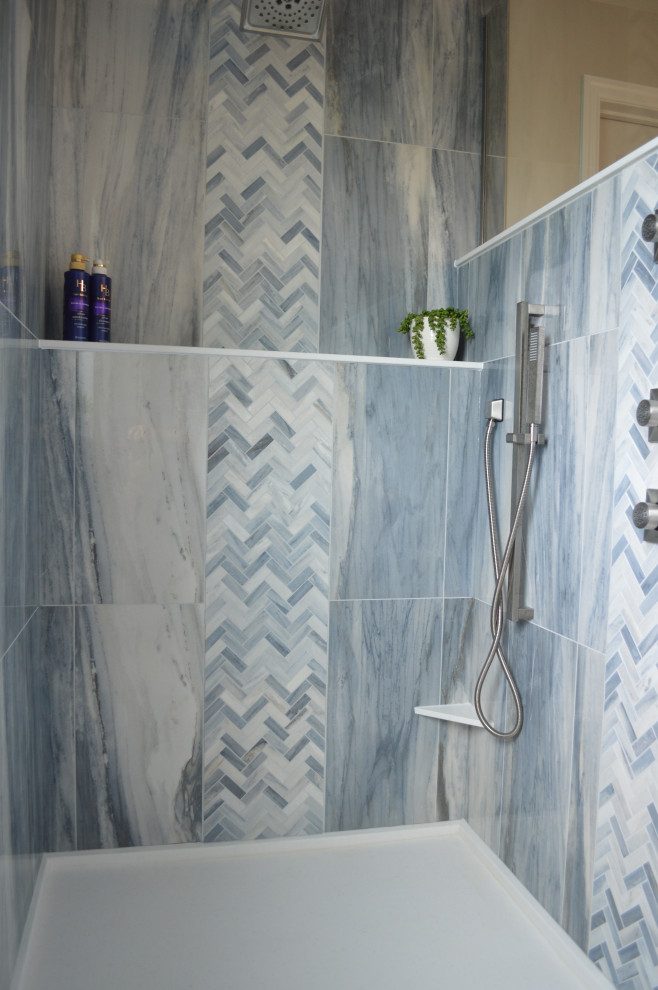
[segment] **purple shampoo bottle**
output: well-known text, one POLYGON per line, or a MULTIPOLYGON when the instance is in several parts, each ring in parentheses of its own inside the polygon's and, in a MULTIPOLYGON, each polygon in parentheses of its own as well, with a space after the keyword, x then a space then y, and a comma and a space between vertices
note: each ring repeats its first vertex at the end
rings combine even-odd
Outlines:
POLYGON ((94 260, 92 268, 91 281, 90 315, 89 328, 89 340, 97 342, 109 342, 111 325, 111 279, 107 273, 107 269, 104 262, 100 260, 94 260))
POLYGON ((73 254, 71 258, 70 269, 65 272, 63 326, 63 339, 71 341, 88 341, 88 335, 90 286, 90 277, 86 270, 86 263, 89 259, 80 254, 73 254))

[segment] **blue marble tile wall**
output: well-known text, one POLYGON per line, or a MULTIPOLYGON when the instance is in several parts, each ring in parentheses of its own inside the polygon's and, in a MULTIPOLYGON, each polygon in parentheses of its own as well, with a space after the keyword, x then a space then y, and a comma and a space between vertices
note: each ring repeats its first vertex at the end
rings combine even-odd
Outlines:
MULTIPOLYGON (((525 703, 525 728, 513 745, 502 744, 460 726, 439 726, 439 817, 465 817, 583 948, 588 948, 606 640, 614 450, 600 438, 612 435, 615 423, 620 294, 620 179, 614 178, 475 258, 459 271, 460 303, 469 307, 476 336, 468 345, 469 356, 483 360, 481 401, 503 397, 506 415, 494 438, 494 469, 500 529, 505 533, 510 513, 511 446, 504 442, 513 417, 516 303, 523 299, 546 305, 547 371, 545 378, 544 419, 548 444, 538 454, 530 490, 525 538, 524 602, 534 608, 534 621, 506 630, 508 652, 525 703), (590 527, 592 508, 602 525, 590 527)), ((445 601, 441 699, 445 703, 469 700, 490 639, 488 607, 494 586, 481 464, 484 423, 481 419, 477 474, 471 593, 473 600, 445 601)), ((515 714, 502 677, 496 673, 488 686, 487 704, 494 720, 511 724, 515 714)))
POLYGON ((329 4, 327 24, 327 54, 319 350, 324 352, 408 356, 408 341, 394 332, 408 312, 455 304, 457 289, 452 260, 478 244, 479 225, 482 46, 481 5, 471 2, 418 0, 402 5, 396 0, 384 0, 373 18, 348 0, 329 4))
POLYGON ((54 23, 53 6, 38 0, 12 0, 0 6, 0 212, 0 476, 2 480, 0 546, 0 990, 8 989, 42 851, 67 847, 70 820, 59 796, 59 774, 65 780, 71 747, 59 746, 53 712, 66 702, 67 687, 56 664, 51 666, 42 646, 39 604, 39 356, 36 339, 42 334, 44 303, 44 257, 43 218, 47 214, 54 23))
POLYGON ((468 433, 473 431, 480 371, 305 360, 289 362, 273 359, 212 359, 210 377, 206 619, 206 670, 204 836, 207 842, 436 819, 436 731, 413 715, 413 705, 439 698, 444 590, 460 595, 471 580, 469 538, 462 528, 446 536, 445 505, 451 486, 472 477, 477 447, 469 458, 468 433), (445 545, 455 557, 447 569, 445 545))
POLYGON ((360 6, 340 0, 329 4, 325 44, 251 35, 239 30, 239 0, 220 0, 211 7, 211 46, 204 286, 204 344, 214 346, 408 356, 408 342, 394 333, 408 311, 456 302, 453 259, 478 243, 481 109, 481 22, 478 2, 384 0, 373 19, 360 6))
POLYGON ((413 714, 414 705, 439 703, 445 597, 462 595, 471 582, 470 527, 451 526, 445 515, 455 504, 450 493, 476 470, 477 444, 473 444, 479 401, 464 402, 464 396, 479 396, 479 370, 341 363, 337 367, 335 395, 327 734, 326 828, 355 828, 436 820, 437 814, 437 772, 438 738, 436 725, 413 714))
POLYGON ((55 654, 75 686, 75 709, 62 715, 70 725, 75 764, 63 801, 70 811, 70 841, 76 849, 189 841, 201 838, 204 659, 205 510, 207 390, 207 359, 201 355, 94 353, 48 350, 41 351, 41 429, 43 437, 41 475, 42 550, 41 603, 55 654))
POLYGON ((605 689, 590 944, 590 955, 616 985, 635 990, 650 990, 658 983, 658 916, 656 878, 658 871, 658 778, 655 770, 658 747, 656 740, 658 657, 656 645, 656 546, 644 541, 632 523, 632 508, 655 482, 658 465, 658 453, 634 420, 638 400, 648 397, 657 380, 656 345, 658 341, 658 276, 651 249, 640 237, 641 224, 658 202, 658 153, 653 153, 643 162, 625 170, 621 177, 622 230, 621 247, 622 274, 617 423, 614 435, 614 504, 612 524, 612 558, 606 654, 605 689))
POLYGON ((113 341, 192 345, 201 343, 201 314, 209 14, 207 0, 58 0, 50 5, 57 9, 52 157, 49 202, 42 215, 48 218, 46 337, 62 337, 62 277, 73 251, 107 260, 113 281, 113 341))

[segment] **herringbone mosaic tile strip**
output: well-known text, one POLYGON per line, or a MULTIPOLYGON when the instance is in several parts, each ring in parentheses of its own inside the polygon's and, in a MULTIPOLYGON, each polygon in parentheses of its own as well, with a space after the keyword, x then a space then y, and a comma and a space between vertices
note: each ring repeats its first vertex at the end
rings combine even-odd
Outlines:
POLYGON ((204 271, 204 346, 294 351, 318 351, 319 262, 324 72, 324 44, 244 32, 239 29, 240 7, 238 0, 217 0, 211 10, 211 33, 204 271))
POLYGON ((642 541, 630 518, 634 504, 644 499, 646 488, 658 484, 658 449, 647 442, 647 432, 635 424, 636 403, 658 385, 658 274, 650 249, 640 238, 642 220, 658 203, 658 155, 624 174, 622 192, 622 315, 615 450, 615 503, 613 513, 613 551, 609 613, 605 707, 603 729, 590 955, 616 984, 630 990, 652 990, 658 983, 658 547, 642 541))
POLYGON ((210 364, 207 544, 204 835, 206 841, 321 832, 324 820, 324 756, 328 610, 329 526, 331 487, 333 365, 316 361, 291 363, 270 359, 217 359, 210 364))

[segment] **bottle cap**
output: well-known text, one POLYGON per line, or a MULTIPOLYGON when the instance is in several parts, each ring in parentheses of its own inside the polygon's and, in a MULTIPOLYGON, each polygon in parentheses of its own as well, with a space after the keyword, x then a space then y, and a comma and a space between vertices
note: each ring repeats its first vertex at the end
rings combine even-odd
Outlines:
POLYGON ((74 269, 85 270, 86 264, 84 264, 90 260, 83 255, 76 252, 76 254, 71 254, 70 269, 74 269))
POLYGON ((92 274, 102 274, 107 275, 107 270, 106 263, 101 260, 94 260, 92 268, 92 274))

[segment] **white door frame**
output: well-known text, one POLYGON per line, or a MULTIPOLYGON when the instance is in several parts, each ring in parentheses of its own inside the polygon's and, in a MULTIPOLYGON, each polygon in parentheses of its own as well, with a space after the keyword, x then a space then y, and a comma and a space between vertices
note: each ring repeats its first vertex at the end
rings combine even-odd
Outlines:
POLYGON ((600 117, 632 123, 638 123, 658 126, 658 88, 651 87, 593 76, 583 75, 582 82, 580 170, 580 182, 599 171, 600 117))

